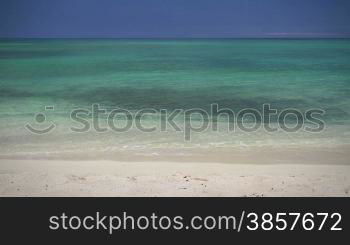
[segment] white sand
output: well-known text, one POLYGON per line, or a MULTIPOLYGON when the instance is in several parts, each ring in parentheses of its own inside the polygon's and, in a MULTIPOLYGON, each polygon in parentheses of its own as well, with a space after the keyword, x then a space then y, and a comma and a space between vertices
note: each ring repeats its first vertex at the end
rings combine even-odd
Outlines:
POLYGON ((103 161, 79 161, 13 160, 0 160, 0 196, 7 196, 350 196, 350 166, 342 165, 264 164, 260 165, 252 164, 197 163, 193 162, 125 162, 103 161))

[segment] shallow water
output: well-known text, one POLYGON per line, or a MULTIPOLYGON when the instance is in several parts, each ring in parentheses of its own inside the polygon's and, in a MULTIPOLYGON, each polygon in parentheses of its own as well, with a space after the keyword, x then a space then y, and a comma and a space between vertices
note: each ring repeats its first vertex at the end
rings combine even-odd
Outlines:
MULTIPOLYGON (((123 151, 145 151, 150 154, 161 154, 164 149, 174 149, 181 153, 181 149, 187 148, 246 147, 254 146, 269 147, 295 147, 316 146, 335 147, 350 143, 350 40, 214 40, 4 40, 0 41, 0 157, 27 157, 33 155, 45 157, 55 154, 94 152, 98 155, 123 151), (91 105, 96 103, 109 110, 117 107, 128 109, 133 113, 142 108, 151 108, 157 110, 166 109, 170 112, 176 109, 200 108, 210 112, 210 104, 216 103, 221 108, 229 108, 236 112, 245 108, 252 108, 261 111, 264 103, 280 111, 286 108, 295 108, 302 112, 316 107, 327 112, 322 117, 326 124, 326 129, 319 133, 306 132, 302 129, 294 133, 288 133, 281 131, 269 133, 260 128, 255 132, 227 132, 225 119, 219 119, 219 133, 210 130, 200 133, 193 133, 190 141, 185 141, 183 132, 175 132, 171 129, 167 132, 141 133, 133 127, 128 132, 118 133, 109 130, 103 133, 97 133, 92 130, 86 133, 80 134, 70 132, 70 126, 75 125, 69 118, 69 113, 76 108, 91 109, 91 105), (23 128, 28 122, 39 129, 55 122, 57 127, 50 134, 34 135, 23 128), (40 125, 33 120, 37 112, 46 113, 47 121, 40 125), (54 110, 44 111, 45 106, 54 106, 54 110)), ((157 125, 160 115, 157 113, 143 119, 146 125, 157 125)), ((100 115, 102 125, 107 115, 100 115)), ((289 123, 294 123, 293 117, 289 123)))

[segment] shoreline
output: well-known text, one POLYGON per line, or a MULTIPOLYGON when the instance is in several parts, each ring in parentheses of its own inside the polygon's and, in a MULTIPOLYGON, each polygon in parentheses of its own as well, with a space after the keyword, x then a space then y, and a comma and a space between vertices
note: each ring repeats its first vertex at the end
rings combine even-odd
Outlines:
POLYGON ((334 147, 307 146, 281 147, 272 147, 268 146, 262 147, 241 147, 237 148, 221 147, 204 148, 200 149, 192 148, 156 148, 142 149, 134 151, 127 150, 123 151, 101 151, 99 152, 86 150, 81 152, 35 153, 24 152, 21 154, 0 154, 0 162, 9 160, 22 161, 105 161, 128 162, 165 162, 188 163, 198 163, 253 164, 259 165, 266 164, 290 164, 313 165, 341 165, 350 166, 350 144, 345 144, 334 147))
POLYGON ((234 196, 248 197, 283 196, 331 196, 350 197, 350 166, 331 164, 308 165, 304 164, 245 164, 239 163, 231 164, 200 162, 150 162, 96 161, 29 160, 0 160, 0 196, 81 196, 112 196, 135 197, 139 196, 160 197, 180 196, 207 197, 234 196))

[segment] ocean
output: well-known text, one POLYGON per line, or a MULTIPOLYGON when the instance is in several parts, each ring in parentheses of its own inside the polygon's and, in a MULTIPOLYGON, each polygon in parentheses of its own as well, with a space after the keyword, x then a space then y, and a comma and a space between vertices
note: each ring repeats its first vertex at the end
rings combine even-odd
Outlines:
MULTIPOLYGON (((10 39, 0 41, 0 158, 37 159, 80 159, 84 158, 111 159, 158 156, 167 157, 183 157, 210 152, 214 154, 222 149, 240 151, 259 148, 280 149, 324 148, 337 150, 350 144, 350 40, 346 39, 207 39, 170 40, 86 39, 10 39), (226 118, 211 114, 206 120, 198 114, 193 115, 193 128, 200 128, 203 122, 217 118, 219 126, 217 131, 208 128, 191 132, 191 140, 184 139, 184 132, 178 132, 170 127, 165 131, 142 132, 134 126, 122 133, 109 129, 103 132, 96 132, 94 126, 82 133, 72 132, 71 128, 84 125, 69 118, 73 109, 91 110, 93 104, 98 104, 106 113, 85 116, 88 121, 98 120, 102 128, 107 126, 108 113, 117 108, 127 110, 134 116, 140 109, 151 109, 155 113, 149 113, 142 118, 144 125, 150 128, 158 124, 163 111, 199 109, 209 113, 211 104, 237 112, 248 108, 261 112, 264 104, 268 104, 279 112, 290 108, 304 113, 311 109, 324 110, 324 114, 318 116, 324 123, 324 129, 318 132, 308 132, 303 125, 296 133, 280 130, 269 132, 263 129, 264 122, 258 120, 260 128, 252 132, 241 130, 228 131, 226 118), (29 131, 26 125, 39 130, 44 130, 54 124, 52 131, 41 135, 29 131)), ((285 122, 289 125, 298 125, 299 121, 292 116, 285 122)), ((116 121, 119 126, 128 123, 126 116, 116 121)), ((175 121, 184 123, 188 118, 180 115, 175 121)), ((254 122, 253 118, 246 117, 246 123, 251 126, 254 122)), ((278 119, 272 118, 271 125, 278 126, 278 119)))

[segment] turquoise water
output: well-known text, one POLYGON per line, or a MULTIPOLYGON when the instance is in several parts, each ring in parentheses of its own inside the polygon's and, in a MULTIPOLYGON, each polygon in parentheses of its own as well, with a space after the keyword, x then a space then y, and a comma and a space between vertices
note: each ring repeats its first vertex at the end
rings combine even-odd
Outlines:
MULTIPOLYGON (((83 152, 87 150, 98 153, 111 151, 149 149, 160 154, 163 149, 173 148, 181 151, 182 147, 208 147, 277 146, 320 145, 333 146, 350 143, 349 127, 350 123, 350 40, 206 40, 42 40, 0 40, 0 156, 25 156, 29 154, 36 154, 46 156, 52 153, 83 152), (93 103, 98 103, 105 108, 110 109, 118 107, 134 111, 144 108, 165 109, 170 111, 177 109, 201 108, 208 111, 211 103, 237 111, 244 108, 253 108, 261 111, 263 103, 269 103, 275 109, 295 108, 303 112, 312 108, 319 108, 326 111, 324 117, 327 128, 322 133, 314 134, 301 131, 293 134, 287 134, 283 132, 267 133, 261 130, 253 133, 238 132, 231 134, 224 132, 204 132, 194 136, 192 142, 184 142, 183 134, 174 132, 142 134, 134 130, 119 135, 114 132, 75 134, 68 130, 70 124, 69 113, 73 108, 90 108, 93 103), (23 127, 27 123, 32 123, 36 113, 44 111, 45 106, 54 106, 55 110, 46 112, 48 123, 53 122, 58 126, 51 134, 39 136, 30 133, 23 127)), ((152 124, 155 118, 150 116, 148 123, 152 124)))

